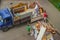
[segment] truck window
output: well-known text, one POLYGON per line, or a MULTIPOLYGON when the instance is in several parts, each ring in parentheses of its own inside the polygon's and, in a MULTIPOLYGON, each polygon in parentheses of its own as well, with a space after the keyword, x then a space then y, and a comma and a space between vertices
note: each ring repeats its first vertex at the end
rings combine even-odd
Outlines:
POLYGON ((10 21, 10 18, 7 18, 3 21, 6 23, 10 21))
POLYGON ((3 20, 1 16, 0 17, 0 22, 3 22, 3 20))

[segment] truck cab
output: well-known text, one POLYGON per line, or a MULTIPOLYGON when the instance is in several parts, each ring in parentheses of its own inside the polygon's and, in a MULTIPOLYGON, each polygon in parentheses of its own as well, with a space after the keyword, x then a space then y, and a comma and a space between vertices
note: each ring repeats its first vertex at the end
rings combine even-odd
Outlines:
POLYGON ((9 13, 11 13, 8 8, 4 8, 6 9, 2 9, 0 12, 0 27, 2 31, 7 31, 10 25, 14 24, 13 23, 12 20, 13 22, 12 17, 13 16, 9 13))

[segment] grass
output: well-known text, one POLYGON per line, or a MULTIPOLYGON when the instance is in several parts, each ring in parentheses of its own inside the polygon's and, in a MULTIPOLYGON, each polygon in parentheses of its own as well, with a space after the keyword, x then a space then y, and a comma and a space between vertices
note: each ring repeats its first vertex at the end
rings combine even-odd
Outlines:
POLYGON ((60 0, 49 0, 56 8, 60 11, 60 0))

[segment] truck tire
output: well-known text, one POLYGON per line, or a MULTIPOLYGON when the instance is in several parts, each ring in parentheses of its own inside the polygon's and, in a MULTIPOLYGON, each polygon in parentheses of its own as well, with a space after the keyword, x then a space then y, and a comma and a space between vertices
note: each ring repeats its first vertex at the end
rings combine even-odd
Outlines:
POLYGON ((7 27, 3 27, 2 30, 3 32, 7 32, 9 28, 7 27))

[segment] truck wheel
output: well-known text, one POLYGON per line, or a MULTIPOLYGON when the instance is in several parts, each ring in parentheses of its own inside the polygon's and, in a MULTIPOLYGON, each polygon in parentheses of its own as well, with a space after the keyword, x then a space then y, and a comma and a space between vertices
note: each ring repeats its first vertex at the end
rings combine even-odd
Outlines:
POLYGON ((4 32, 7 32, 8 31, 8 27, 6 27, 2 28, 3 33, 4 32))

